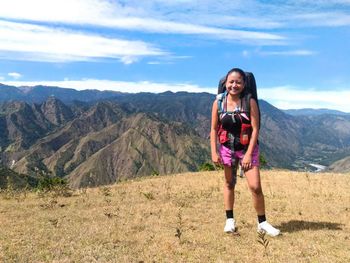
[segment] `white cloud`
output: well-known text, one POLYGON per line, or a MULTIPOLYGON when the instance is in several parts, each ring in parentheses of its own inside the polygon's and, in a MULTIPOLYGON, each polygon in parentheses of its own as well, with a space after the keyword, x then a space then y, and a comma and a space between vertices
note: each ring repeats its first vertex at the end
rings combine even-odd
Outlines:
POLYGON ((9 76, 15 79, 18 79, 22 77, 23 76, 19 73, 15 72, 11 72, 7 74, 9 76))
POLYGON ((25 1, 21 0, 0 0, 0 17, 12 19, 21 19, 31 21, 61 22, 78 24, 96 20, 105 16, 108 17, 112 16, 116 8, 111 1, 87 0, 28 0, 25 1))
POLYGON ((123 56, 122 58, 121 56, 121 60, 120 58, 121 62, 122 62, 127 65, 134 63, 138 61, 138 58, 133 56, 123 56))
MULTIPOLYGON (((198 21, 191 16, 187 16, 192 20, 185 19, 179 20, 171 20, 165 15, 166 9, 162 11, 154 5, 141 2, 124 4, 120 4, 116 1, 96 0, 88 0, 84 1, 80 0, 53 0, 49 1, 43 0, 33 0, 29 1, 15 0, 7 1, 1 0, 0 17, 8 19, 43 22, 51 22, 72 25, 88 25, 106 27, 116 29, 124 29, 136 31, 153 32, 167 34, 203 35, 215 38, 238 41, 243 41, 249 44, 270 45, 281 44, 286 39, 282 35, 263 32, 249 31, 226 28, 218 28, 214 21, 210 26, 197 24, 193 24, 193 21, 198 21)), ((175 18, 182 18, 175 8, 174 13, 175 18)), ((236 29, 238 23, 234 23, 236 29)), ((250 24, 256 24, 255 22, 250 24)))
MULTIPOLYGON (((194 92, 207 92, 212 94, 216 94, 218 88, 214 87, 205 87, 194 84, 186 83, 165 83, 145 81, 133 82, 93 79, 71 80, 66 79, 61 81, 34 81, 30 82, 26 81, 4 81, 3 84, 17 86, 33 86, 38 85, 53 86, 65 88, 72 88, 78 90, 92 89, 101 90, 108 90, 132 93, 147 92, 158 93, 168 91, 177 92, 181 91, 194 92)), ((259 99, 263 99, 280 109, 322 108, 334 109, 350 113, 350 105, 346 98, 350 98, 350 90, 329 91, 311 90, 301 90, 295 87, 287 86, 281 86, 283 87, 259 88, 258 93, 259 99)))
POLYGON ((315 0, 311 1, 307 0, 287 0, 286 3, 298 5, 305 5, 323 7, 328 7, 336 5, 350 5, 350 1, 348 0, 315 0))
POLYGON ((349 3, 348 1, 302 1, 304 5, 300 5, 301 1, 288 1, 281 5, 259 1, 229 1, 203 0, 199 5, 197 1, 162 1, 156 0, 144 1, 88 0, 32 0, 28 1, 18 0, 0 0, 0 18, 31 22, 57 23, 63 26, 72 25, 98 26, 107 28, 166 34, 199 35, 219 39, 234 41, 241 41, 247 44, 256 45, 281 45, 289 43, 287 35, 276 32, 265 32, 269 29, 295 28, 299 27, 346 26, 350 25, 350 15, 340 7, 349 3))
POLYGON ((129 64, 137 60, 137 58, 145 56, 162 56, 167 54, 167 53, 147 43, 140 41, 129 41, 120 39, 103 37, 98 35, 88 34, 81 32, 74 32, 62 29, 53 29, 49 27, 2 21, 0 19, 0 57, 13 59, 56 62, 78 61, 91 60, 103 58, 110 58, 119 59, 124 63, 129 64))
POLYGON ((174 1, 150 0, 146 1, 88 0, 32 0, 28 1, 18 0, 0 0, 0 18, 53 23, 59 23, 71 25, 88 25, 137 31, 171 34, 189 34, 210 36, 221 39, 249 41, 254 40, 252 44, 272 45, 285 43, 286 37, 277 33, 267 33, 265 29, 279 29, 291 27, 338 26, 350 25, 350 16, 343 10, 343 6, 349 4, 347 0, 329 1, 287 1, 283 4, 278 4, 261 1, 203 0, 199 2, 186 0, 174 1), (241 29, 263 29, 264 32, 245 31, 241 29))
POLYGON ((124 92, 133 93, 143 92, 147 92, 158 93, 168 91, 179 92, 177 91, 200 92, 216 93, 216 88, 205 87, 201 87, 197 85, 193 84, 185 83, 164 83, 145 81, 134 82, 116 81, 109 80, 91 79, 84 79, 82 80, 74 80, 52 81, 7 81, 2 83, 7 85, 20 86, 33 86, 37 85, 54 86, 66 88, 71 88, 79 90, 91 89, 102 90, 108 90, 124 92))
POLYGON ((350 112, 350 105, 346 98, 350 98, 350 90, 338 90, 340 91, 332 90, 328 91, 316 90, 301 90, 295 87, 283 86, 284 87, 266 88, 259 88, 258 94, 259 98, 263 99, 271 103, 278 108, 283 109, 289 109, 312 108, 323 108, 334 109, 347 112, 350 112))
POLYGON ((282 51, 260 51, 256 52, 260 55, 267 56, 307 56, 316 55, 317 53, 313 51, 309 50, 286 50, 282 51))
POLYGON ((251 56, 251 52, 247 50, 243 50, 242 52, 242 56, 248 58, 251 56))
POLYGON ((248 15, 244 16, 242 13, 233 15, 229 14, 226 15, 219 12, 216 13, 208 14, 197 15, 199 16, 195 19, 201 24, 208 25, 214 25, 222 27, 246 28, 263 29, 263 30, 281 28, 285 26, 285 22, 283 20, 279 21, 280 20, 274 18, 270 18, 266 16, 254 17, 252 11, 252 15, 248 15), (220 14, 222 15, 217 15, 220 14))
POLYGON ((306 26, 304 25, 316 27, 323 26, 332 27, 345 26, 349 26, 350 24, 350 15, 344 13, 340 11, 335 11, 331 12, 327 12, 309 13, 305 13, 293 15, 289 18, 296 21, 300 22, 295 24, 298 26, 306 26))
POLYGON ((131 17, 129 18, 113 19, 99 23, 104 26, 115 27, 126 29, 138 30, 161 33, 171 34, 202 35, 210 36, 221 39, 233 40, 246 42, 252 40, 251 44, 256 44, 258 43, 262 45, 274 44, 278 44, 286 39, 282 35, 261 32, 227 29, 184 23, 153 19, 151 18, 137 18, 131 17))
POLYGON ((295 50, 271 50, 267 51, 263 50, 259 47, 258 48, 251 50, 243 50, 241 53, 242 56, 246 58, 254 57, 255 56, 311 56, 316 55, 319 53, 318 52, 310 50, 303 49, 295 50))
POLYGON ((161 61, 150 61, 146 64, 152 65, 156 65, 165 64, 160 62, 161 61))

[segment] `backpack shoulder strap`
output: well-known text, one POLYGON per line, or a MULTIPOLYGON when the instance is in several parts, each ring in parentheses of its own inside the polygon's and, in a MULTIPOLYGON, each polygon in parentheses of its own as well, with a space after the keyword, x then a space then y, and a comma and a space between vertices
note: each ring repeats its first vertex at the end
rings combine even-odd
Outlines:
POLYGON ((218 90, 217 94, 224 93, 226 90, 226 84, 225 86, 226 82, 226 76, 225 76, 221 78, 218 85, 218 90))
MULTIPOLYGON (((245 112, 246 113, 249 119, 251 119, 251 113, 250 115, 251 110, 250 107, 250 101, 252 97, 255 100, 254 96, 252 94, 248 93, 247 95, 242 98, 242 100, 243 106, 242 104, 243 112, 245 112)), ((260 119, 261 115, 260 112, 259 105, 257 105, 258 107, 259 119, 259 123, 258 126, 260 131, 260 125, 261 121, 260 119)), ((258 103, 257 100, 256 103, 258 103)))
POLYGON ((224 106, 226 96, 226 92, 225 92, 218 94, 216 97, 218 105, 218 113, 220 114, 224 112, 225 110, 225 104, 224 106))
POLYGON ((250 119, 250 100, 252 97, 252 95, 253 94, 249 93, 243 97, 242 100, 242 111, 246 113, 249 119, 250 119))

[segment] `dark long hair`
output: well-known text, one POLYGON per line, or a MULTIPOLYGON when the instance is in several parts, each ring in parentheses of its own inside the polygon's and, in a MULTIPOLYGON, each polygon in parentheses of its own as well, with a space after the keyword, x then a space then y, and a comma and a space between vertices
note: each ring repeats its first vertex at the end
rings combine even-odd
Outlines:
POLYGON ((232 68, 232 69, 228 71, 225 78, 225 82, 226 82, 228 77, 231 73, 236 72, 240 74, 245 84, 246 78, 245 72, 242 69, 238 68, 232 68))

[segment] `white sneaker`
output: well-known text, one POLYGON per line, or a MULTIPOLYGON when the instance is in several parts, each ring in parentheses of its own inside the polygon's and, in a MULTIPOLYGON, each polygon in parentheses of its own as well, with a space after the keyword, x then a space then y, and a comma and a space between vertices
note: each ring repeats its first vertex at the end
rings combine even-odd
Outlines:
POLYGON ((224 232, 229 233, 233 233, 235 230, 235 220, 232 218, 230 218, 226 220, 226 223, 224 228, 224 232))
POLYGON ((280 234, 280 230, 274 227, 266 221, 265 221, 261 223, 258 223, 258 227, 257 231, 260 232, 264 232, 269 235, 273 237, 278 236, 280 234))

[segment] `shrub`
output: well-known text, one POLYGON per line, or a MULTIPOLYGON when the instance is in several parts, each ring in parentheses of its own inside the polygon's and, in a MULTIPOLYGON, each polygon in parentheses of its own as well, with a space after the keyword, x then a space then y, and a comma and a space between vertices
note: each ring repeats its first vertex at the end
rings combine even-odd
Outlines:
POLYGON ((43 191, 48 191, 52 190, 57 186, 63 186, 67 185, 67 181, 65 179, 58 177, 44 177, 40 179, 38 183, 37 189, 43 191))
POLYGON ((68 185, 67 180, 64 179, 59 177, 44 177, 39 180, 39 182, 37 188, 40 192, 50 192, 54 193, 55 196, 62 196, 67 197, 72 195, 71 190, 68 185))
POLYGON ((265 157, 261 152, 259 158, 261 168, 262 167, 266 167, 268 162, 267 161, 265 157))
POLYGON ((214 165, 210 163, 206 162, 199 167, 199 171, 214 171, 215 169, 214 165))

